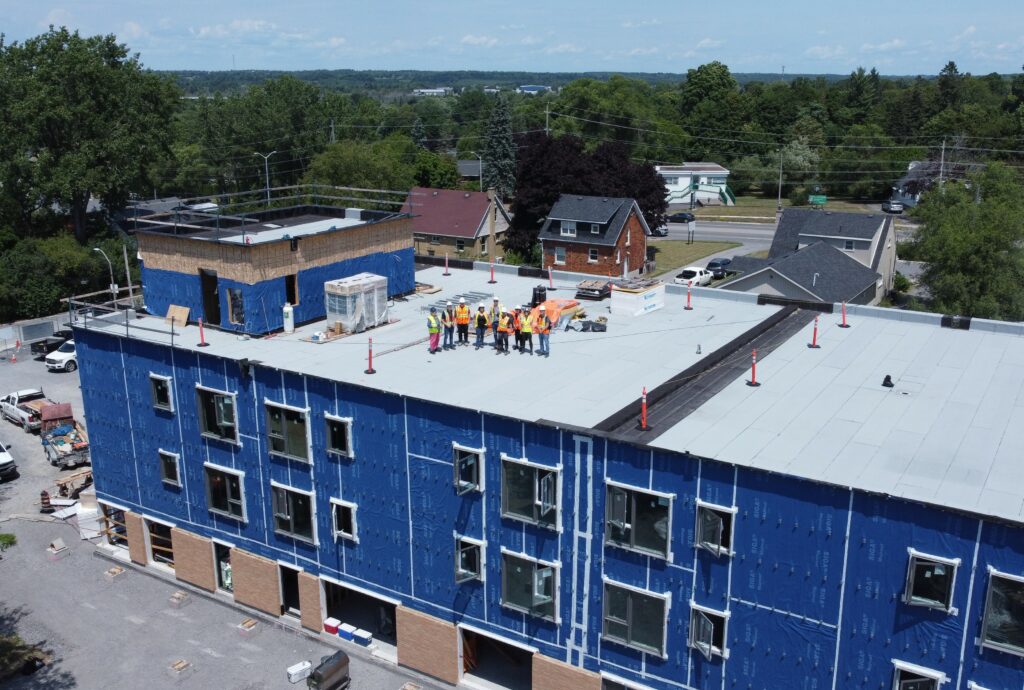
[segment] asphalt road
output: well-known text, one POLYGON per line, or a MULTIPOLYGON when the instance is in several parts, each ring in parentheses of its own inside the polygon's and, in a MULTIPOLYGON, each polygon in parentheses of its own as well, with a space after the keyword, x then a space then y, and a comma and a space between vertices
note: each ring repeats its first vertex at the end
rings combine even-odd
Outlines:
MULTIPOLYGON (((740 246, 710 255, 696 262, 697 265, 704 266, 713 258, 727 258, 768 250, 774 237, 775 223, 750 223, 703 221, 698 219, 695 223, 693 240, 698 241, 718 241, 739 243, 740 246)), ((687 240, 687 224, 668 223, 669 235, 664 238, 652 237, 649 241, 656 243, 665 239, 676 240, 687 240)), ((672 267, 665 275, 672 276, 684 267, 672 267)))
MULTIPOLYGON (((94 544, 80 539, 73 525, 38 513, 39 491, 52 487, 61 471, 47 463, 37 434, 28 434, 9 422, 0 419, 0 439, 9 446, 19 467, 20 477, 0 484, 0 531, 15 534, 19 542, 0 557, 0 634, 17 633, 27 642, 40 645, 53 661, 32 676, 15 676, 2 685, 13 690, 44 688, 221 688, 235 690, 263 690, 304 687, 287 683, 285 668, 306 659, 314 662, 337 649, 320 639, 274 624, 261 623, 257 636, 243 639, 234 627, 250 614, 232 604, 193 594, 187 607, 173 608, 168 598, 182 586, 174 580, 130 569, 110 583, 104 573, 115 564, 94 554, 94 544), (45 548, 56 538, 63 539, 71 551, 63 560, 48 561, 45 548), (169 675, 169 665, 178 658, 191 662, 194 673, 178 681, 169 675)), ((48 373, 43 363, 31 360, 24 348, 16 363, 0 359, 0 391, 40 387, 54 400, 72 403, 75 414, 80 416, 82 407, 78 373, 48 373)), ((354 645, 344 646, 351 658, 352 690, 399 690, 411 681, 424 690, 437 690, 443 685, 370 656, 370 652, 354 645)))

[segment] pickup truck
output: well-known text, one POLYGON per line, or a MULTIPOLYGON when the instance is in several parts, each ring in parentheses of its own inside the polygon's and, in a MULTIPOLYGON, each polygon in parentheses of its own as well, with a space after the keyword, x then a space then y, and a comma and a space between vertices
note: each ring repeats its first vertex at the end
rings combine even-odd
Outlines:
POLYGON ((31 354, 37 358, 41 358, 61 347, 67 341, 73 337, 71 330, 57 330, 53 335, 31 343, 30 348, 31 354))
POLYGON ((70 403, 59 403, 47 407, 42 414, 42 426, 40 432, 41 442, 47 458, 51 465, 68 468, 90 464, 89 439, 83 426, 74 419, 70 403))
POLYGON ((0 400, 0 415, 21 426, 26 433, 39 429, 42 423, 42 409, 55 403, 47 398, 41 389, 27 389, 8 394, 0 400))
POLYGON ((2 442, 0 442, 0 481, 16 478, 18 474, 17 466, 11 454, 2 442))

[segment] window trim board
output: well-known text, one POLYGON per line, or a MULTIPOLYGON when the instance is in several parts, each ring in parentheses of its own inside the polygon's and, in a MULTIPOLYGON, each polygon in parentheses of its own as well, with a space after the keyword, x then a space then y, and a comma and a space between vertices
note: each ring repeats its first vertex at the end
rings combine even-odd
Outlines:
POLYGON ((206 510, 214 514, 247 524, 248 522, 248 511, 244 485, 245 475, 245 470, 239 470, 214 463, 205 460, 203 464, 204 471, 203 475, 204 489, 204 493, 207 503, 206 510), (240 516, 214 508, 209 505, 209 491, 207 480, 206 469, 212 469, 220 472, 237 476, 239 480, 239 491, 241 498, 242 515, 240 516))
POLYGON ((336 497, 329 497, 329 503, 331 507, 332 531, 335 541, 342 539, 358 544, 359 542, 358 517, 357 518, 358 504, 336 497), (339 506, 350 508, 352 512, 352 535, 348 536, 338 530, 337 522, 334 507, 339 506))

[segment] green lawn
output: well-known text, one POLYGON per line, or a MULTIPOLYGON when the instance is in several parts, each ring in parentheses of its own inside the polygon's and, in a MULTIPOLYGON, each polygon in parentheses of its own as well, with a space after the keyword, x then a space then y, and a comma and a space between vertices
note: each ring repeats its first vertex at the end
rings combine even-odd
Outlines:
POLYGON ((696 241, 689 245, 683 240, 660 240, 655 242, 649 242, 648 246, 656 249, 655 260, 658 268, 650 277, 661 275, 667 272, 695 263, 699 260, 710 255, 740 246, 739 243, 728 242, 696 241))
MULTIPOLYGON (((777 203, 777 199, 751 195, 737 197, 736 206, 711 206, 694 209, 694 213, 697 218, 710 219, 714 218, 757 217, 774 220, 777 203)), ((870 213, 879 213, 877 208, 872 209, 870 205, 862 202, 840 199, 829 198, 824 210, 843 212, 870 213)), ((783 198, 782 203, 783 209, 792 206, 788 199, 783 198)))

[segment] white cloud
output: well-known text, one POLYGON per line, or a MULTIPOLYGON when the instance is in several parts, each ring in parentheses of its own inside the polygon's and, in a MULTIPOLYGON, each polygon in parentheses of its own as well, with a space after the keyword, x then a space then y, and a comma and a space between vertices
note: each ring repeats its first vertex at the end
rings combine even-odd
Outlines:
POLYGON ((498 39, 494 37, 483 35, 476 35, 468 34, 463 36, 460 42, 465 45, 488 47, 493 47, 498 43, 498 39))
POLYGON ((510 24, 508 25, 501 25, 499 28, 503 31, 515 31, 522 30, 526 28, 526 26, 521 24, 510 24))
POLYGON ((647 48, 635 48, 629 51, 628 51, 627 55, 633 56, 640 55, 650 55, 658 52, 658 47, 649 47, 647 48))
POLYGON ((583 49, 572 43, 564 43, 546 48, 544 52, 548 54, 558 54, 577 53, 582 52, 583 49))
POLYGON ((340 36, 332 36, 325 41, 327 47, 336 48, 341 46, 347 43, 347 38, 340 36))
POLYGON ((882 53, 889 52, 901 49, 906 46, 906 42, 903 40, 894 38, 888 41, 876 44, 866 43, 861 46, 861 52, 870 53, 882 53))
POLYGON ((698 50, 718 47, 722 45, 724 41, 715 39, 708 38, 704 38, 698 42, 696 46, 698 50))
POLYGON ((627 21, 622 24, 622 28, 631 29, 637 29, 661 25, 662 22, 657 19, 653 18, 639 21, 627 21))
POLYGON ((70 11, 62 8, 54 8, 48 12, 44 21, 40 22, 40 26, 46 27, 52 25, 56 27, 65 26, 71 26, 74 22, 74 18, 70 11))
POLYGON ((819 45, 810 47, 803 53, 808 57, 820 60, 827 60, 842 57, 846 54, 845 47, 838 45, 834 46, 826 45, 819 45))
POLYGON ((524 37, 520 40, 520 44, 525 46, 534 45, 540 43, 541 41, 540 39, 531 35, 529 35, 524 37))
POLYGON ((149 32, 138 23, 134 21, 126 21, 123 25, 118 35, 118 39, 129 40, 135 40, 147 36, 149 32))
POLYGON ((226 25, 220 24, 203 26, 198 29, 189 29, 193 34, 200 38, 226 38, 230 36, 240 36, 250 34, 271 32, 277 28, 275 24, 264 20, 252 19, 236 19, 226 25))
POLYGON ((952 38, 952 43, 954 47, 958 47, 962 42, 975 34, 977 30, 974 25, 970 25, 952 38))

